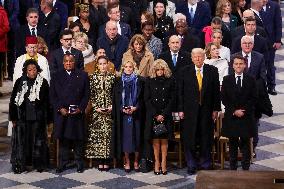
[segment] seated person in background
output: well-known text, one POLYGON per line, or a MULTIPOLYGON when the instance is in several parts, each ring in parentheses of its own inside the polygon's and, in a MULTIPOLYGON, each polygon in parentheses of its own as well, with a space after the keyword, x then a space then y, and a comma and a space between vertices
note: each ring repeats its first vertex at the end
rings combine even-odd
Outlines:
MULTIPOLYGON (((84 68, 85 72, 89 73, 87 74, 90 75, 94 73, 94 72, 98 71, 97 62, 97 58, 101 56, 106 56, 106 53, 104 49, 101 48, 97 50, 95 57, 95 59, 91 62, 85 65, 84 68)), ((115 74, 116 74, 116 71, 113 63, 108 60, 108 72, 115 74)))
POLYGON ((85 33, 81 32, 79 32, 74 35, 74 44, 76 45, 72 46, 76 49, 81 51, 83 55, 84 61, 84 65, 85 65, 93 61, 94 59, 93 47, 88 43, 88 37, 85 33))
POLYGON ((63 69, 64 68, 62 63, 64 54, 73 54, 75 59, 75 65, 77 69, 83 69, 84 65, 84 61, 83 56, 81 51, 76 49, 72 47, 73 33, 72 31, 68 29, 69 30, 63 30, 60 35, 60 39, 61 47, 52 52, 51 54, 50 63, 49 61, 50 67, 51 75, 55 74, 58 71, 63 69))
POLYGON ((37 38, 38 42, 37 52, 43 56, 47 58, 48 58, 48 48, 46 43, 42 37, 38 36, 37 38))
POLYGON ((26 54, 22 55, 21 56, 17 58, 15 65, 13 77, 13 85, 14 85, 17 79, 21 77, 23 73, 22 68, 23 70, 23 66, 26 61, 26 60, 33 59, 36 61, 42 70, 40 73, 41 76, 46 79, 49 84, 50 82, 50 74, 49 65, 47 59, 43 56, 38 53, 37 52, 37 48, 38 44, 37 37, 33 36, 28 36, 30 37, 26 37, 26 54))
POLYGON ((219 76, 220 86, 222 85, 223 77, 227 75, 228 75, 228 71, 229 67, 228 62, 226 59, 220 57, 219 54, 219 50, 215 44, 211 42, 207 44, 205 50, 206 55, 206 59, 204 61, 205 64, 207 64, 215 66, 218 70, 219 76))
POLYGON ((105 31, 106 29, 106 35, 104 35, 98 39, 97 43, 97 47, 98 49, 101 48, 105 49, 106 54, 110 61, 114 63, 115 67, 115 68, 117 71, 120 67, 123 54, 127 50, 129 41, 128 40, 126 37, 122 36, 119 34, 118 33, 117 23, 113 21, 108 21, 106 24, 105 31))
POLYGON ((148 20, 144 22, 143 21, 141 28, 143 37, 144 37, 147 42, 147 46, 150 51, 153 55, 156 60, 162 51, 163 45, 161 40, 153 35, 155 27, 154 26, 154 22, 152 21, 148 21, 148 20))
POLYGON ((223 38, 222 31, 218 29, 214 29, 216 30, 213 30, 212 35, 212 42, 216 45, 219 50, 219 55, 221 58, 225 58, 228 61, 230 61, 230 50, 229 48, 222 45, 223 38))

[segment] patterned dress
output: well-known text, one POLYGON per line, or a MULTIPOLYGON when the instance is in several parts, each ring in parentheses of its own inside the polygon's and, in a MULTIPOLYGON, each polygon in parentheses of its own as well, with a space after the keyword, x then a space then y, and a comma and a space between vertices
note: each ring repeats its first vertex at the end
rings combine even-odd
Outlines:
POLYGON ((105 75, 96 72, 90 76, 90 86, 91 92, 90 99, 92 106, 91 120, 88 127, 88 136, 86 150, 86 158, 106 159, 110 158, 111 139, 112 127, 112 123, 111 114, 103 114, 95 111, 95 109, 100 108, 106 108, 112 105, 112 91, 115 78, 114 74, 108 73, 105 75))

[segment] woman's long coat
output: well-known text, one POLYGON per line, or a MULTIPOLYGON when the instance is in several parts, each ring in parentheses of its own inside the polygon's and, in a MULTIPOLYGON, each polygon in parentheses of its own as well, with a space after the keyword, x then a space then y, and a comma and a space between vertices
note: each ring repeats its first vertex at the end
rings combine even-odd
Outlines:
MULTIPOLYGON (((117 78, 114 85, 113 94, 113 101, 112 114, 113 118, 112 139, 112 146, 111 151, 112 157, 119 159, 121 158, 122 152, 122 126, 123 128, 122 121, 123 117, 122 110, 122 97, 123 85, 121 77, 117 78)), ((143 125, 143 117, 144 107, 143 100, 144 80, 143 78, 138 76, 137 85, 137 99, 138 97, 137 103, 135 106, 137 109, 133 115, 133 119, 137 120, 141 120, 141 138, 140 136, 141 142, 143 139, 143 132, 142 132, 144 128, 143 125)), ((139 143, 142 144, 142 142, 139 143)))
MULTIPOLYGON (((152 65, 154 61, 154 57, 153 55, 150 51, 146 49, 145 54, 140 63, 138 69, 138 75, 143 77, 147 77, 149 76, 149 72, 152 65)), ((129 49, 128 51, 123 54, 122 62, 125 62, 130 61, 135 62, 132 55, 131 51, 133 50, 129 49)))
POLYGON ((161 115, 165 118, 165 122, 168 132, 168 138, 172 138, 172 113, 173 107, 175 100, 175 83, 173 79, 171 78, 159 77, 154 78, 148 79, 145 85, 145 91, 144 96, 146 107, 146 121, 145 136, 145 140, 149 140, 153 138, 152 134, 153 120, 155 116, 161 115))

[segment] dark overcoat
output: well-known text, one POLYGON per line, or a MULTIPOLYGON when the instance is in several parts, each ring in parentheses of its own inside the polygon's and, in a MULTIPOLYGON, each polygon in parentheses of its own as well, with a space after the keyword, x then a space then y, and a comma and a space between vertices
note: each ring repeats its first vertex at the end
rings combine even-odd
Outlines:
POLYGON ((203 66, 203 74, 201 96, 198 88, 198 84, 196 75, 195 66, 193 65, 185 67, 181 73, 178 90, 178 108, 179 112, 184 112, 184 120, 181 121, 181 135, 184 143, 185 149, 190 150, 196 150, 196 144, 197 140, 196 136, 197 130, 201 136, 200 141, 200 146, 207 146, 210 148, 213 137, 213 131, 214 129, 212 117, 212 111, 221 111, 219 79, 217 67, 205 64, 203 66), (201 105, 198 103, 201 97, 201 105))
POLYGON ((254 132, 255 124, 255 106, 257 101, 257 97, 256 82, 254 78, 248 74, 244 74, 242 82, 242 86, 240 90, 238 88, 236 83, 235 74, 231 74, 224 77, 222 85, 221 94, 222 102, 225 107, 225 111, 222 130, 222 135, 228 137, 252 137, 254 132), (245 111, 243 117, 239 118, 233 115, 234 111, 238 109, 244 109, 245 111))
POLYGON ((55 137, 59 139, 65 138, 75 140, 80 140, 84 139, 85 132, 84 125, 84 113, 88 103, 90 90, 89 83, 88 74, 80 70, 75 69, 70 75, 64 70, 58 71, 54 76, 51 81, 50 98, 53 106, 54 112, 55 137), (81 111, 81 113, 76 115, 69 115, 65 117, 60 114, 59 110, 62 108, 68 109, 69 105, 77 105, 81 111))
MULTIPOLYGON (((114 85, 113 94, 113 102, 112 113, 113 119, 112 138, 112 142, 111 153, 112 157, 119 159, 121 158, 122 152, 122 130, 123 126, 122 124, 123 120, 122 107, 122 99, 123 83, 121 77, 117 78, 114 85)), ((142 132, 144 129, 142 120, 143 116, 144 108, 143 100, 144 80, 142 77, 138 76, 137 85, 137 94, 138 98, 137 103, 135 106, 137 109, 133 115, 133 117, 134 121, 133 122, 137 121, 141 120, 141 125, 140 123, 141 131, 141 137, 139 138, 143 139, 143 132, 142 132)), ((142 144, 141 141, 140 144, 142 144)))
POLYGON ((164 122, 167 128, 168 134, 168 139, 172 139, 173 135, 172 130, 172 115, 173 107, 175 100, 176 93, 175 90, 175 82, 173 78, 157 77, 155 78, 149 78, 146 82, 145 87, 144 98, 146 106, 146 125, 144 133, 145 133, 144 138, 145 140, 149 140, 153 138, 153 134, 152 130, 153 126, 153 120, 155 116, 161 115, 163 116, 165 120, 164 122))

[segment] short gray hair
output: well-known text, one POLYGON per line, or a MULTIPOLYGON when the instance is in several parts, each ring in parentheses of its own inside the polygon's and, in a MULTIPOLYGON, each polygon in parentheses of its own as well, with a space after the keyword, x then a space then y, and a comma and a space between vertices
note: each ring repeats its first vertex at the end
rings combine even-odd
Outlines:
POLYGON ((254 44, 254 37, 252 36, 246 35, 241 38, 241 43, 242 43, 246 40, 248 40, 254 44))

